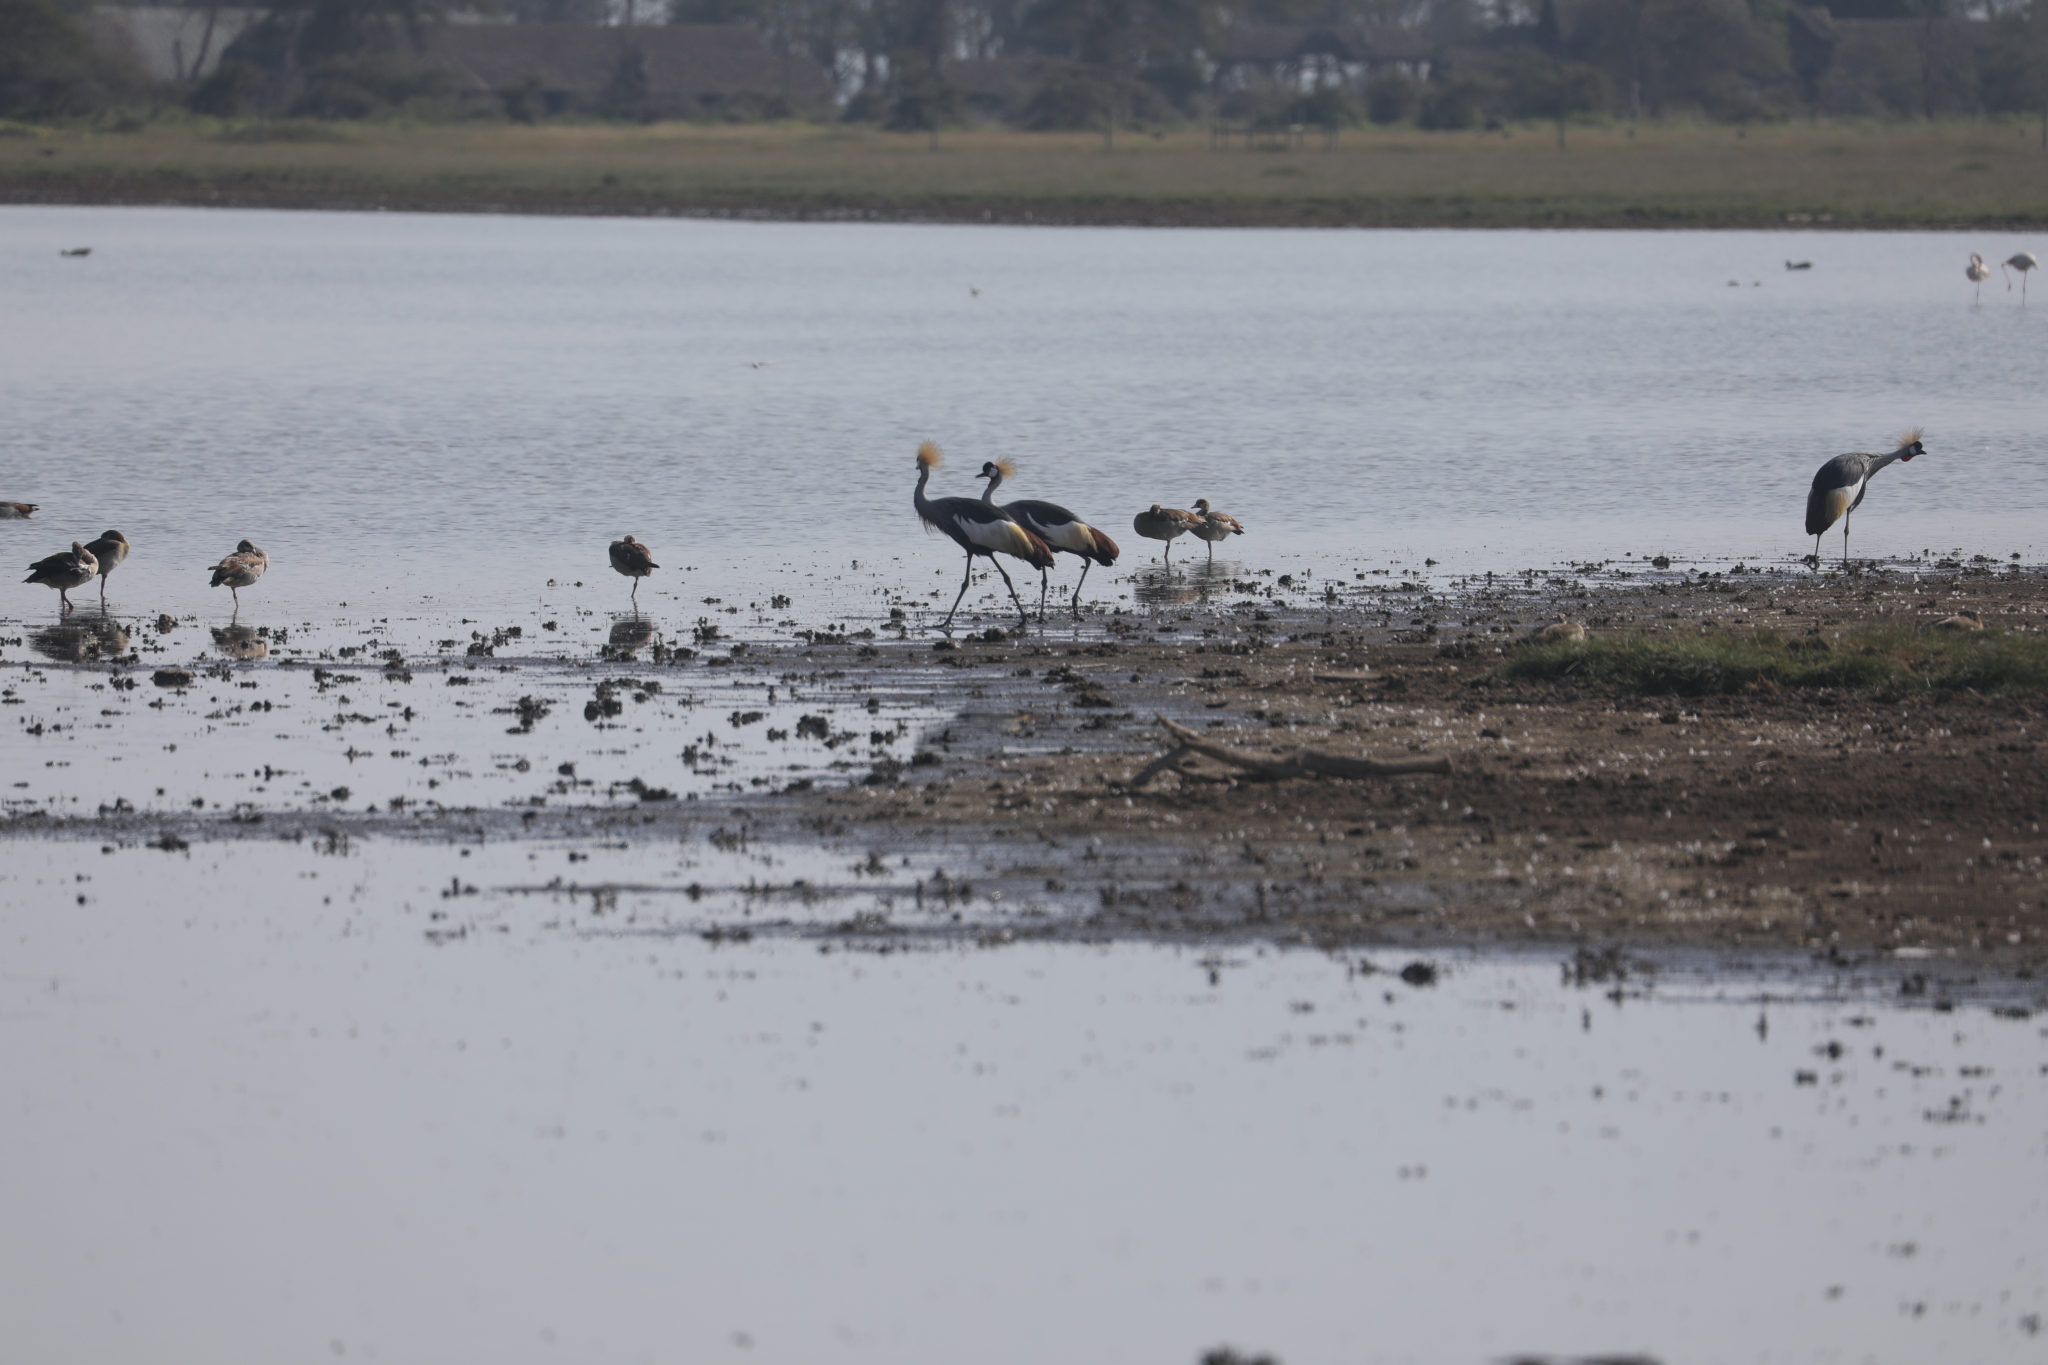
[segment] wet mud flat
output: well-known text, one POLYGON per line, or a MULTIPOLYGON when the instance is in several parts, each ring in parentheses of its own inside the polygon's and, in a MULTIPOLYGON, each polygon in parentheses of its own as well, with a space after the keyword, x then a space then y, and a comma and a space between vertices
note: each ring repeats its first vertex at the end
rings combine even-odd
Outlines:
POLYGON ((929 937, 1257 939, 1334 947, 1564 945, 1622 952, 1804 954, 1829 970, 1864 967, 1941 995, 1946 967, 2027 983, 2043 970, 2047 782, 2037 749, 2042 697, 1940 691, 1895 695, 1764 685, 1712 696, 1644 695, 1504 672, 1534 629, 1561 616, 1602 637, 1704 639, 1769 632, 1830 649, 1872 626, 1916 627, 1972 610, 1993 634, 2037 638, 2047 597, 2040 573, 1945 561, 1897 563, 1845 575, 1597 565, 1498 580, 1251 574, 1230 567, 1140 571, 1124 605, 1021 630, 988 599, 940 636, 927 603, 883 597, 871 617, 804 626, 775 608, 689 633, 630 617, 583 628, 600 638, 539 653, 532 641, 564 638, 553 622, 478 622, 435 640, 444 622, 351 624, 306 632, 80 627, 6 682, 4 700, 46 764, 6 793, 6 835, 172 852, 196 842, 408 841, 445 850, 456 887, 485 844, 526 846, 505 892, 581 895, 703 933, 822 932, 877 946, 929 937), (1269 780, 1203 758, 1136 780, 1170 745, 1159 716, 1246 754, 1448 759, 1447 774, 1269 780), (161 686, 155 653, 184 648, 189 678, 161 686))

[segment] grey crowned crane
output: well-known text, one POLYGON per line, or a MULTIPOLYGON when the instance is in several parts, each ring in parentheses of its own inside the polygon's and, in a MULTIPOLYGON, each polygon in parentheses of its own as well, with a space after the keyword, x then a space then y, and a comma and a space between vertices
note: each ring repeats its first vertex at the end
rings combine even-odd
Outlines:
POLYGON ((1815 567, 1819 566, 1820 536, 1839 519, 1844 525, 1844 566, 1847 567, 1848 516, 1861 502, 1875 473, 1896 461, 1907 462, 1924 453, 1920 430, 1916 428, 1900 436, 1896 449, 1887 454, 1847 453, 1831 459, 1816 473, 1808 498, 1805 523, 1806 532, 1816 538, 1815 567))
POLYGON ((1162 558, 1169 562, 1171 541, 1181 535, 1193 530, 1201 524, 1201 519, 1193 513, 1180 509, 1167 509, 1154 503, 1148 511, 1138 514, 1134 519, 1133 527, 1138 535, 1166 542, 1168 546, 1162 558))
POLYGON ((246 538, 238 542, 237 550, 210 568, 212 575, 210 586, 230 586, 237 612, 239 607, 238 589, 243 586, 251 586, 267 572, 268 563, 267 554, 246 538))
POLYGON ((1242 535, 1245 529, 1234 517, 1212 510, 1206 498, 1196 500, 1193 505, 1200 523, 1192 528, 1192 533, 1209 544, 1209 558, 1213 562, 1214 544, 1234 535, 1242 535))
POLYGON ((912 501, 926 528, 946 534, 967 553, 966 570, 959 594, 940 629, 948 628, 971 581, 974 557, 988 556, 1007 586, 1020 613, 1020 626, 1029 619, 1010 579, 994 556, 998 553, 1009 554, 1042 569, 1051 567, 1055 557, 1046 542, 1011 518, 1003 509, 976 499, 957 497, 929 499, 925 491, 930 472, 943 462, 943 454, 934 442, 922 442, 916 455, 919 473, 912 501))
MULTIPOLYGON (((2026 288, 2028 273, 2039 267, 2039 262, 2034 254, 2026 252, 2020 252, 2001 263, 2001 270, 2013 269, 2020 271, 2022 282, 2022 301, 2024 306, 2026 299, 2026 288)), ((2007 275, 2008 291, 2010 288, 2010 276, 2007 275)))
POLYGON ((647 547, 628 534, 621 540, 610 542, 609 557, 611 565, 617 572, 633 579, 631 598, 637 607, 637 588, 639 580, 650 575, 659 566, 655 564, 647 547))
POLYGON ((60 592, 60 616, 70 614, 76 607, 68 600, 68 589, 89 583, 99 573, 99 565, 95 557, 82 543, 73 542, 71 550, 47 557, 31 565, 29 575, 23 582, 47 585, 60 592))
POLYGON ((1990 270, 1979 253, 1971 253, 1969 264, 1966 267, 1966 276, 1976 287, 1975 303, 1981 305, 1981 283, 1989 277, 1990 270))
MULTIPOLYGON (((1067 552, 1083 559, 1084 566, 1069 606, 1077 617, 1079 597, 1088 571, 1095 563, 1112 566, 1121 552, 1115 542, 1059 505, 1037 500, 1013 500, 1001 505, 1001 510, 1040 539, 1054 552, 1067 552)), ((1015 476, 1015 466, 1006 459, 985 463, 979 476, 990 481, 981 501, 994 506, 994 493, 1005 478, 1015 476)), ((1041 568, 1041 621, 1045 614, 1045 601, 1049 585, 1049 570, 1041 568)))
POLYGON ((102 585, 102 602, 104 607, 106 600, 106 580, 114 569, 124 562, 131 549, 130 543, 120 531, 109 529, 100 537, 86 544, 85 549, 96 557, 98 564, 98 572, 102 585))

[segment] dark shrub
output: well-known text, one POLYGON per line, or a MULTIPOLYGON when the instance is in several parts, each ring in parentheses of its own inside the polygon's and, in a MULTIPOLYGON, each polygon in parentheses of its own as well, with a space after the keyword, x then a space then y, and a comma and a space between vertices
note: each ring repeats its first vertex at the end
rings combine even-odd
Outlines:
POLYGON ((1109 119, 1113 109, 1111 89, 1106 81, 1085 67, 1066 67, 1052 75, 1024 109, 1025 126, 1035 130, 1075 130, 1099 128, 1109 119))
POLYGON ((1409 121, 1416 116, 1422 105, 1424 90, 1423 84, 1406 71, 1395 69, 1374 77, 1366 88, 1366 110, 1368 118, 1375 124, 1387 125, 1409 121))

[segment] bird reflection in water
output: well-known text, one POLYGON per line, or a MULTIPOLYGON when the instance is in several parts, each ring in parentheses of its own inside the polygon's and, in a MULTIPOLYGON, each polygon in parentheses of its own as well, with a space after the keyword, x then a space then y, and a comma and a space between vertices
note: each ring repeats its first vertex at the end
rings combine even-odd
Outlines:
POLYGON ((656 637, 653 622, 636 615, 615 619, 610 627, 608 639, 610 648, 607 652, 614 657, 631 657, 634 651, 653 642, 656 637))
POLYGON ((73 624, 66 624, 37 629, 29 633, 29 645, 37 653, 51 660, 64 663, 81 663, 111 661, 129 653, 130 634, 121 623, 108 617, 73 624))
POLYGON ((1167 606, 1208 602, 1213 591, 1227 591, 1233 580, 1233 569, 1229 561, 1208 561, 1190 566, 1180 573, 1166 568, 1140 570, 1130 579, 1133 601, 1146 605, 1167 606))
POLYGON ((213 627, 211 633, 215 647, 224 658, 248 661, 266 658, 270 649, 268 641, 260 637, 254 628, 237 625, 213 627))

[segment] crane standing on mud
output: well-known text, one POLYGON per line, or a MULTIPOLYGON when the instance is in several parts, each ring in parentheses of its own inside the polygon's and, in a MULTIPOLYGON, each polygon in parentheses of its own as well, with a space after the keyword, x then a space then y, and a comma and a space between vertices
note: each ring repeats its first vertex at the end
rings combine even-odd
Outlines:
MULTIPOLYGON (((1040 500, 1012 500, 1000 508, 1054 551, 1071 553, 1083 559, 1084 566, 1070 605, 1075 615, 1079 615, 1078 601, 1089 569, 1098 562, 1106 567, 1114 564, 1121 550, 1108 536, 1085 523, 1064 507, 1040 500)), ((990 481, 981 501, 994 506, 993 495, 1004 479, 1015 475, 1015 467, 1007 458, 985 463, 979 476, 990 481)), ((1045 616, 1045 600, 1049 583, 1049 571, 1041 566, 1041 621, 1045 616)))
POLYGON ((995 557, 998 552, 1015 556, 1042 569, 1050 568, 1055 558, 1047 543, 1012 519, 1003 509, 983 501, 961 497, 928 499, 925 491, 930 472, 944 461, 937 444, 926 440, 916 452, 919 471, 912 504, 927 527, 945 533, 967 552, 966 571, 959 594, 940 629, 948 628, 971 581, 974 557, 988 556, 1007 586, 1020 614, 1020 627, 1029 619, 1011 580, 995 557))
POLYGON ((1817 538, 1813 561, 1817 571, 1819 566, 1820 536, 1839 519, 1844 525, 1844 568, 1848 565, 1848 516, 1861 503, 1874 474, 1895 461, 1909 461, 1925 452, 1919 428, 1900 436, 1897 449, 1888 454, 1847 453, 1834 457, 1816 473, 1808 498, 1805 523, 1806 533, 1817 538))

